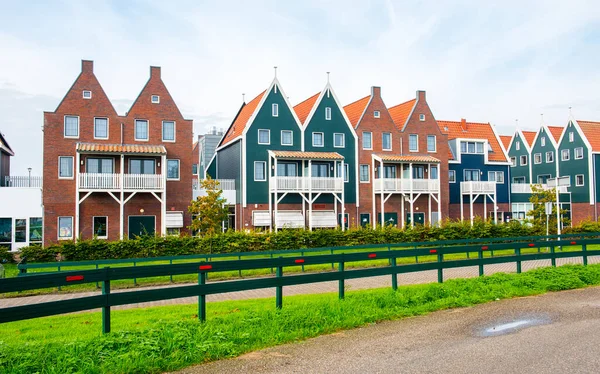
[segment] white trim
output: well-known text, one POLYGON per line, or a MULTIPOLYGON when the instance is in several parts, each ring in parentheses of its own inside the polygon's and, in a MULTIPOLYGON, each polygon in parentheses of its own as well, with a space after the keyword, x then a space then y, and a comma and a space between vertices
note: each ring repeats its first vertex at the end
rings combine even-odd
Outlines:
POLYGON ((94 120, 93 127, 93 135, 94 139, 99 140, 108 140, 109 138, 109 118, 107 117, 94 117, 93 122, 94 120), (106 119, 106 129, 107 135, 104 139, 104 137, 97 137, 96 134, 96 120, 99 119, 106 119))
POLYGON ((73 216, 58 216, 57 219, 57 240, 73 240, 75 236, 74 233, 74 221, 73 216), (61 237, 60 234, 60 219, 62 218, 70 218, 71 220, 71 236, 69 237, 61 237))
POLYGON ((541 147, 545 147, 546 143, 546 136, 542 136, 540 139, 540 145, 541 147))
POLYGON ((345 148, 345 134, 343 133, 333 133, 333 147, 336 148, 345 148), (336 143, 336 135, 341 135, 342 137, 342 144, 341 146, 337 146, 336 143))
POLYGON ((409 134, 409 142, 408 144, 409 148, 409 152, 419 152, 419 135, 417 134, 409 134), (417 148, 415 149, 411 149, 411 143, 410 141, 412 136, 416 136, 416 144, 417 148))
POLYGON ((517 164, 517 157, 515 156, 511 156, 510 159, 510 167, 515 167, 519 166, 517 164))
POLYGON ((449 172, 449 176, 448 177, 449 183, 456 183, 456 170, 449 169, 448 172, 449 172), (450 175, 451 172, 454 176, 453 180, 451 180, 450 175))
POLYGON ((166 159, 166 176, 165 176, 167 181, 179 181, 181 177, 180 169, 181 167, 181 163, 180 159, 166 159), (168 167, 169 161, 177 161, 178 167, 178 177, 176 178, 169 178, 168 175, 168 167))
POLYGON ((427 152, 430 153, 437 153, 437 139, 436 135, 427 135, 427 152), (433 137, 434 141, 434 149, 433 151, 429 150, 429 138, 432 137, 433 137))
POLYGON ((108 216, 93 216, 92 219, 92 237, 94 237, 98 239, 108 239, 108 216), (106 236, 95 236, 95 232, 96 232, 94 224, 95 222, 94 223, 95 218, 104 218, 102 217, 106 218, 106 236))
POLYGON ((561 153, 561 161, 569 161, 570 159, 570 149, 562 149, 560 153, 561 153), (565 159, 565 153, 567 156, 565 159), (565 152, 566 150, 566 153, 565 152))
POLYGON ((393 146, 392 133, 390 132, 382 132, 382 151, 391 151, 393 150, 393 146), (383 142, 384 136, 385 134, 389 134, 390 139, 389 144, 390 148, 384 148, 384 140, 383 142))
POLYGON ((330 107, 325 107, 325 120, 330 121, 332 118, 332 108, 330 107))
POLYGON ((257 129, 257 144, 262 145, 270 145, 270 129, 257 129), (263 131, 267 131, 268 133, 268 137, 269 139, 267 143, 264 143, 260 141, 260 132, 263 131))
POLYGON ((159 104, 160 102, 160 96, 158 95, 153 95, 155 94, 151 95, 151 103, 154 104, 159 104), (154 99, 156 96, 157 100, 155 101, 154 99))
POLYGON ((269 172, 267 169, 266 161, 254 161, 253 175, 255 183, 256 182, 266 182, 267 180, 267 173, 269 172), (264 165, 263 172, 264 170, 264 179, 256 179, 256 164, 258 164, 259 163, 264 165))
POLYGON ((426 117, 424 113, 420 113, 422 114, 419 114, 419 121, 425 121, 426 119, 426 117))
POLYGON ((324 132, 312 132, 311 136, 312 142, 312 147, 318 147, 320 148, 325 146, 325 139, 324 132), (315 145, 315 137, 314 139, 315 134, 321 134, 322 144, 320 145, 315 145))
POLYGON ((145 119, 134 119, 134 140, 137 141, 141 141, 148 142, 149 140, 149 120, 145 119), (145 139, 137 138, 137 122, 139 121, 145 121, 146 123, 146 128, 147 138, 145 139))
POLYGON ((579 174, 575 175, 575 186, 577 187, 581 187, 585 185, 585 178, 584 174, 579 174), (580 184, 578 184, 578 177, 581 176, 582 178, 582 183, 580 184))
POLYGON ((541 152, 539 153, 535 153, 534 156, 534 164, 542 164, 543 158, 542 159, 542 154, 541 152), (537 156, 539 156, 539 163, 536 159, 537 156))
POLYGON ((279 112, 278 103, 272 103, 272 117, 279 117, 279 112))
POLYGON ((373 133, 369 131, 363 131, 362 133, 361 144, 361 148, 364 150, 373 150, 373 133), (365 148, 364 145, 364 134, 366 133, 370 134, 370 146, 369 148, 365 148))
POLYGON ((63 122, 63 137, 65 138, 74 139, 78 139, 80 134, 80 117, 77 115, 64 115, 63 122), (75 136, 70 136, 66 135, 66 118, 69 117, 77 118, 77 135, 75 136))
POLYGON ((584 157, 583 147, 576 147, 578 148, 574 148, 574 159, 583 159, 584 157), (577 150, 580 149, 581 151, 581 157, 577 157, 577 150))
POLYGON ((58 179, 62 179, 66 180, 70 179, 74 179, 75 169, 74 160, 74 156, 58 156, 58 179), (63 177, 60 175, 61 167, 61 158, 71 158, 72 164, 72 175, 69 177, 63 177))
POLYGON ((163 120, 162 122, 161 133, 161 138, 163 142, 172 142, 172 143, 176 142, 176 121, 167 120, 163 120), (172 123, 173 123, 173 138, 172 140, 168 140, 164 138, 164 126, 165 122, 172 123))
POLYGON ((374 110, 373 113, 374 118, 380 118, 381 116, 381 114, 379 110, 374 110))
POLYGON ((519 166, 527 166, 529 164, 528 160, 528 156, 530 155, 520 155, 519 158, 519 166), (522 158, 525 157, 525 161, 527 162, 523 163, 522 162, 522 158))
POLYGON ((370 183, 370 165, 368 164, 360 164, 359 167, 359 176, 358 178, 360 183, 370 183), (362 166, 366 166, 367 168, 367 176, 369 178, 365 181, 364 182, 361 178, 360 170, 362 166))
POLYGON ((568 142, 572 143, 573 141, 574 143, 574 134, 571 130, 569 133, 568 131, 568 142))
POLYGON ((500 182, 496 179, 498 178, 496 176, 493 181, 495 181, 497 185, 498 184, 504 184, 505 182, 505 178, 504 171, 488 171, 488 181, 492 181, 492 179, 490 177, 491 174, 497 175, 501 174, 502 176, 502 182, 500 182))
MULTIPOLYGON (((155 158, 135 158, 140 156, 132 156, 134 157, 128 159, 127 164, 129 173, 131 173, 131 162, 135 160, 140 161, 151 160, 153 161, 154 169, 153 174, 156 175, 157 173, 157 167, 157 162, 155 158)), ((143 164, 143 161, 140 165, 140 171, 143 164)), ((149 174, 147 173, 141 173, 144 174, 149 174)))
POLYGON ((554 160, 554 155, 555 151, 548 151, 546 152, 545 161, 547 163, 552 163, 556 160, 554 160), (550 155, 552 156, 552 160, 549 161, 548 158, 549 154, 550 155))
POLYGON ((283 146, 293 146, 294 143, 293 138, 293 130, 281 130, 280 134, 281 144, 283 146), (284 132, 288 132, 291 133, 291 143, 289 144, 284 144, 283 141, 283 134, 284 132))
POLYGON ((85 99, 89 100, 92 99, 92 91, 90 90, 83 90, 82 93, 82 98, 85 99), (86 97, 86 93, 89 93, 89 97, 86 97))

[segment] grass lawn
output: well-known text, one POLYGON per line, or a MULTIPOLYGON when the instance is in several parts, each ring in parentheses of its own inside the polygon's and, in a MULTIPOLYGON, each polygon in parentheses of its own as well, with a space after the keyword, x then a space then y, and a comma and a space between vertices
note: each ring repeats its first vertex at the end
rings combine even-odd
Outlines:
POLYGON ((345 300, 338 300, 337 294, 306 295, 284 297, 283 310, 277 310, 273 299, 264 299, 208 303, 206 323, 197 321, 197 305, 183 305, 116 311, 112 313, 113 333, 101 335, 100 313, 81 313, 2 324, 0 342, 0 373, 70 373, 79 372, 92 373, 145 372, 156 373, 178 369, 194 364, 236 356, 249 351, 383 321, 418 315, 443 309, 468 306, 500 299, 583 287, 600 284, 600 265, 567 265, 555 268, 542 268, 519 274, 506 274, 500 273, 485 277, 450 280, 444 283, 400 287, 397 291, 386 289, 348 292, 345 300))

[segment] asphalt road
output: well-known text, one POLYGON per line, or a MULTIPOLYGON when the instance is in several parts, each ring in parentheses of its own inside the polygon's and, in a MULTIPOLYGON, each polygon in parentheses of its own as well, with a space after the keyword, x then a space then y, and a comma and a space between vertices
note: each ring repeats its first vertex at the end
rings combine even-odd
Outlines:
POLYGON ((180 373, 487 373, 600 373, 600 287, 546 294, 540 296, 498 301, 474 307, 442 311, 423 316, 378 324, 250 353, 234 359, 220 361, 188 368, 180 373))

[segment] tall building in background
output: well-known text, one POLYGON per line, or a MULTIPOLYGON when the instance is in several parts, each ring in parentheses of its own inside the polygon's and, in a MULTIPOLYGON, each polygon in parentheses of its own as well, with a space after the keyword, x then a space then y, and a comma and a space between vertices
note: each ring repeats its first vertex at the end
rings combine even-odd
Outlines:
MULTIPOLYGON (((223 136, 223 131, 213 127, 209 133, 198 136, 197 140, 194 144, 194 160, 193 173, 196 177, 196 178, 201 180, 206 178, 206 168, 214 156, 218 145, 223 136)), ((213 178, 216 176, 212 175, 210 176, 213 178)))

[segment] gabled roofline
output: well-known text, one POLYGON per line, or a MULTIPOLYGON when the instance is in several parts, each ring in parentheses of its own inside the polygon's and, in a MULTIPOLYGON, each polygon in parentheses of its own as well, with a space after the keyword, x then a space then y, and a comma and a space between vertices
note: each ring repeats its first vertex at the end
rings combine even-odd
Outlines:
POLYGON ((329 81, 323 89, 320 94, 308 115, 305 121, 305 125, 303 127, 303 131, 305 130, 312 119, 315 113, 318 106, 322 100, 328 90, 331 94, 336 104, 340 110, 345 121, 353 136, 356 140, 358 139, 357 135, 338 98, 329 81))
MULTIPOLYGON (((416 107, 419 102, 419 96, 417 91, 416 99, 410 112, 406 118, 405 122, 402 127, 400 132, 404 132, 409 121, 413 114, 416 107)), ((412 100, 413 99, 407 101, 407 102, 412 100)), ((403 104, 401 103, 402 104, 397 104, 399 105, 403 104)), ((432 115, 433 117, 433 112, 432 115)), ((437 120, 436 123, 437 125, 437 120)), ((438 128, 439 130, 439 125, 438 128)))
MULTIPOLYGON (((223 142, 231 127, 232 127, 239 116, 242 110, 247 104, 243 102, 235 116, 219 141, 217 145, 216 150, 218 150, 223 144, 224 146, 223 142)), ((227 144, 232 142, 237 138, 235 138, 225 144, 227 144)))
MULTIPOLYGON (((593 150, 591 144, 588 140, 586 135, 579 125, 576 119, 571 115, 570 114, 567 124, 564 129, 558 142, 559 146, 561 144, 564 137, 567 132, 567 130, 569 122, 572 122, 574 126, 580 135, 589 151, 592 152, 593 150)), ((558 151, 558 147, 557 145, 557 149, 558 151)))
POLYGON ((530 153, 531 155, 531 148, 528 144, 526 139, 520 128, 517 128, 514 133, 510 143, 509 144, 508 148, 510 149, 511 148, 515 138, 515 135, 518 134, 522 140, 522 142, 526 149, 529 155, 530 153))
MULTIPOLYGON (((356 126, 354 126, 355 130, 357 129, 363 118, 366 113, 366 109, 368 108, 372 101, 373 97, 373 93, 371 91, 371 93, 369 96, 369 100, 363 109, 363 111, 358 120, 356 126)), ((356 101, 362 100, 362 98, 358 100, 356 101)), ((353 103, 351 103, 347 105, 351 105, 353 103)))
MULTIPOLYGON (((489 125, 492 129, 494 135, 499 145, 501 150, 504 155, 504 160, 505 158, 506 162, 510 162, 510 158, 508 154, 508 151, 504 149, 504 147, 500 137, 497 131, 496 130, 495 126, 490 123, 488 123, 489 125)), ((488 142, 489 144, 489 139, 488 142)))
POLYGON ((15 154, 14 152, 6 140, 3 134, 0 131, 0 140, 2 140, 2 142, 0 142, 0 150, 2 150, 4 151, 11 156, 14 156, 15 154))

